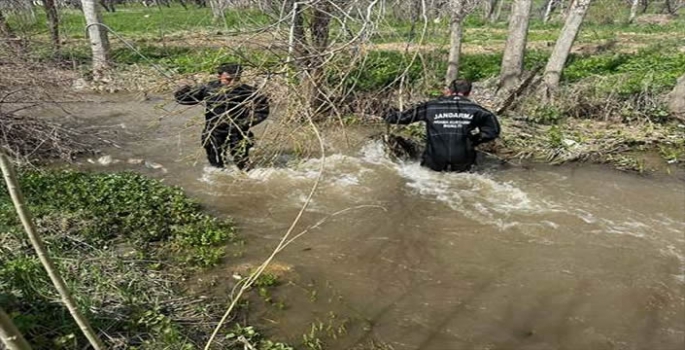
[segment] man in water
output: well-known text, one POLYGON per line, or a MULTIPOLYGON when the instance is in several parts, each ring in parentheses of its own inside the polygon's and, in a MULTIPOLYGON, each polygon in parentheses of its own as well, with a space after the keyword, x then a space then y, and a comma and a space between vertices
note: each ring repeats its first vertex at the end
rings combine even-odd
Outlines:
POLYGON ((436 171, 447 171, 462 172, 470 170, 476 160, 475 146, 496 139, 500 133, 500 125, 495 115, 468 98, 473 85, 467 80, 454 80, 444 92, 444 96, 437 99, 422 103, 408 110, 402 112, 394 110, 384 116, 385 122, 393 124, 409 124, 415 122, 422 121, 426 122, 427 144, 422 157, 421 165, 436 171))
POLYGON ((240 169, 246 171, 250 169, 249 158, 249 151, 254 145, 254 135, 249 129, 265 120, 269 114, 269 99, 258 93, 254 87, 240 83, 242 68, 238 63, 221 64, 217 69, 218 79, 207 84, 192 87, 186 84, 175 92, 175 98, 178 103, 185 105, 192 105, 204 102, 206 123, 202 135, 202 144, 205 149, 209 163, 214 167, 224 168, 224 157, 228 148, 235 164, 240 169))

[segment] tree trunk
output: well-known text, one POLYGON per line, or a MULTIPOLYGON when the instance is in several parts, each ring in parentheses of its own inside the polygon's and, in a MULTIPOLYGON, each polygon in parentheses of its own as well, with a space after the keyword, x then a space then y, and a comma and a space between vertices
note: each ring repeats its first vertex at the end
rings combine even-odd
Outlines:
POLYGON ((543 17, 543 23, 548 23, 550 19, 552 13, 555 6, 554 5, 556 0, 547 0, 543 17))
POLYGON ((454 16, 451 21, 451 39, 449 56, 448 61, 448 67, 446 75, 446 84, 448 87, 450 83, 457 78, 458 74, 460 54, 461 50, 462 38, 463 31, 462 18, 459 16, 454 16))
POLYGON ((420 18, 422 10, 422 0, 413 0, 411 8, 411 25, 409 33, 407 40, 412 42, 416 34, 416 27, 420 18))
POLYGON ((218 21, 219 19, 223 18, 224 10, 224 1, 226 0, 209 0, 210 6, 212 10, 213 16, 214 21, 218 21))
POLYGON ((679 78, 677 83, 673 90, 667 95, 669 109, 672 115, 677 118, 681 120, 685 120, 685 74, 679 78))
POLYGON ((563 19, 566 20, 569 14, 571 7, 575 4, 575 0, 567 0, 571 3, 569 4, 564 0, 558 0, 558 5, 560 8, 560 12, 563 19))
POLYGON ((0 337, 1 343, 4 343, 8 350, 31 350, 31 347, 19 331, 10 318, 0 306, 0 337))
POLYGON ((576 0, 570 10, 564 26, 546 66, 543 79, 547 97, 551 97, 554 91, 559 88, 559 83, 562 71, 585 16, 592 0, 576 0))
POLYGON ((105 12, 115 12, 114 3, 109 0, 100 0, 100 3, 102 7, 107 11, 105 12))
POLYGON ((102 19, 100 10, 95 0, 82 0, 82 6, 87 25, 88 25, 88 34, 91 45, 93 65, 93 75, 96 80, 102 77, 103 72, 109 67, 109 52, 110 48, 108 38, 107 30, 98 24, 102 23, 102 19))
POLYGON ((496 23, 499 19, 501 15, 502 9, 505 1, 504 0, 500 0, 497 5, 497 10, 492 13, 490 18, 490 22, 492 23, 496 23))
POLYGON ((324 87, 324 57, 329 45, 329 40, 332 6, 330 1, 325 0, 313 5, 312 11, 312 17, 310 21, 310 56, 307 69, 308 75, 308 82, 310 94, 310 105, 314 115, 324 115, 328 113, 330 108, 324 87))
POLYGON ((506 91, 518 85, 523 70, 525 50, 527 41, 527 35, 532 4, 532 0, 514 0, 510 17, 508 38, 505 46, 502 63, 499 88, 506 91))
POLYGON ((329 37, 332 6, 329 1, 325 1, 314 6, 313 11, 313 17, 311 21, 311 26, 310 28, 312 43, 317 53, 321 54, 327 49, 329 41, 329 37))
POLYGON ((483 3, 485 4, 485 9, 483 14, 483 18, 484 20, 488 20, 492 18, 499 2, 504 1, 502 0, 487 0, 483 3))
MULTIPOLYGON (((27 209, 24 197, 19 185, 15 171, 7 156, 2 152, 0 152, 0 165, 7 187, 9 193, 18 216, 40 261, 60 296, 62 301, 67 308, 77 324, 95 350, 100 350, 104 349, 104 345, 91 327, 87 319, 82 316, 77 307, 65 283, 54 264, 41 238, 38 233, 31 215, 27 209)), ((82 0, 85 2, 89 0, 82 0)))
POLYGON ((54 50, 59 51, 61 46, 59 34, 59 19, 57 10, 55 0, 42 0, 47 16, 48 21, 48 25, 54 50))
POLYGON ((307 43, 304 28, 304 9, 305 5, 299 3, 295 0, 289 0, 288 8, 291 8, 292 18, 292 22, 290 30, 289 47, 289 53, 288 62, 294 62, 298 65, 306 69, 308 63, 305 59, 310 55, 307 49, 309 45, 307 43))
POLYGON ((636 17, 638 8, 639 6, 640 0, 632 0, 632 4, 628 23, 632 23, 636 17))
POLYGON ((0 8, 0 36, 4 39, 14 38, 14 34, 11 28, 7 22, 2 11, 2 8, 0 8))

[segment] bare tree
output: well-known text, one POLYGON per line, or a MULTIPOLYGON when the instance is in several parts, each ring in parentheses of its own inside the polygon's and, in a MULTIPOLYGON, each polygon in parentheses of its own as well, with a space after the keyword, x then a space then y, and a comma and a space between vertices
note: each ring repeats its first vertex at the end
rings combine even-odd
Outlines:
POLYGON ((551 15, 551 14, 556 6, 555 5, 557 1, 555 0, 547 0, 545 5, 543 17, 543 23, 548 23, 550 19, 551 15))
POLYGON ((630 13, 629 22, 630 23, 632 23, 636 17, 638 8, 640 3, 640 0, 632 0, 632 4, 630 13))
POLYGON ((554 90, 558 89, 560 79, 562 71, 585 16, 592 0, 575 0, 566 19, 565 24, 558 39, 546 66, 543 79, 547 97, 551 97, 554 90))
POLYGON ((57 9, 56 5, 55 0, 42 0, 42 2, 46 12, 48 23, 48 27, 50 32, 51 38, 55 51, 59 50, 61 46, 59 34, 59 21, 57 9))
POLYGON ((82 0, 82 7, 88 29, 88 33, 91 45, 93 75, 95 79, 99 79, 107 68, 109 68, 109 54, 110 48, 107 30, 102 25, 102 19, 99 7, 95 0, 82 0))
POLYGON ((486 0, 483 2, 484 6, 483 18, 484 20, 488 19, 487 20, 491 19, 495 12, 498 4, 499 3, 504 0, 486 0))
POLYGON ((480 1, 478 0, 451 0, 451 4, 450 8, 451 12, 451 19, 450 24, 451 36, 450 49, 448 63, 448 67, 446 75, 446 85, 458 77, 459 62, 463 31, 463 21, 468 14, 475 9, 480 1))
POLYGON ((518 84, 523 70, 525 50, 526 48, 528 29, 533 0, 514 0, 510 17, 508 37, 504 51, 501 70, 499 88, 507 91, 518 84))

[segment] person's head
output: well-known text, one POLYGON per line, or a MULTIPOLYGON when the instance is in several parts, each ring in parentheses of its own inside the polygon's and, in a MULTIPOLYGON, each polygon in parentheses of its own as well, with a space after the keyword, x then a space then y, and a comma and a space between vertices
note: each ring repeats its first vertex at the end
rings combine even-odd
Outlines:
POLYGON ((446 91, 446 95, 451 96, 457 95, 467 97, 470 95, 472 88, 472 83, 467 80, 459 79, 451 82, 446 91))
POLYGON ((220 82, 225 85, 229 85, 240 80, 240 78, 242 71, 242 65, 235 63, 225 63, 217 66, 217 72, 220 82))

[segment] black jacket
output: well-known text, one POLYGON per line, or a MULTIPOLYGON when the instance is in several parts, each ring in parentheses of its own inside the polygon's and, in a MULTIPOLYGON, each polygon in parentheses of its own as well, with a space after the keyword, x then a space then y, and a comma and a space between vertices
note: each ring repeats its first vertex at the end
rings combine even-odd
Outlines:
POLYGON ((258 93, 254 87, 244 84, 233 86, 223 86, 219 80, 195 87, 186 86, 175 92, 175 98, 178 103, 185 105, 192 105, 205 102, 206 106, 205 116, 207 123, 222 129, 238 129, 245 131, 265 120, 269 114, 269 102, 268 98, 258 93))
POLYGON ((384 116, 387 123, 406 124, 421 121, 426 122, 427 144, 423 157, 424 164, 436 170, 446 170, 458 168, 468 169, 475 161, 476 154, 474 146, 496 139, 500 132, 500 125, 494 114, 465 97, 457 96, 443 97, 420 104, 404 112, 394 111, 384 116))

